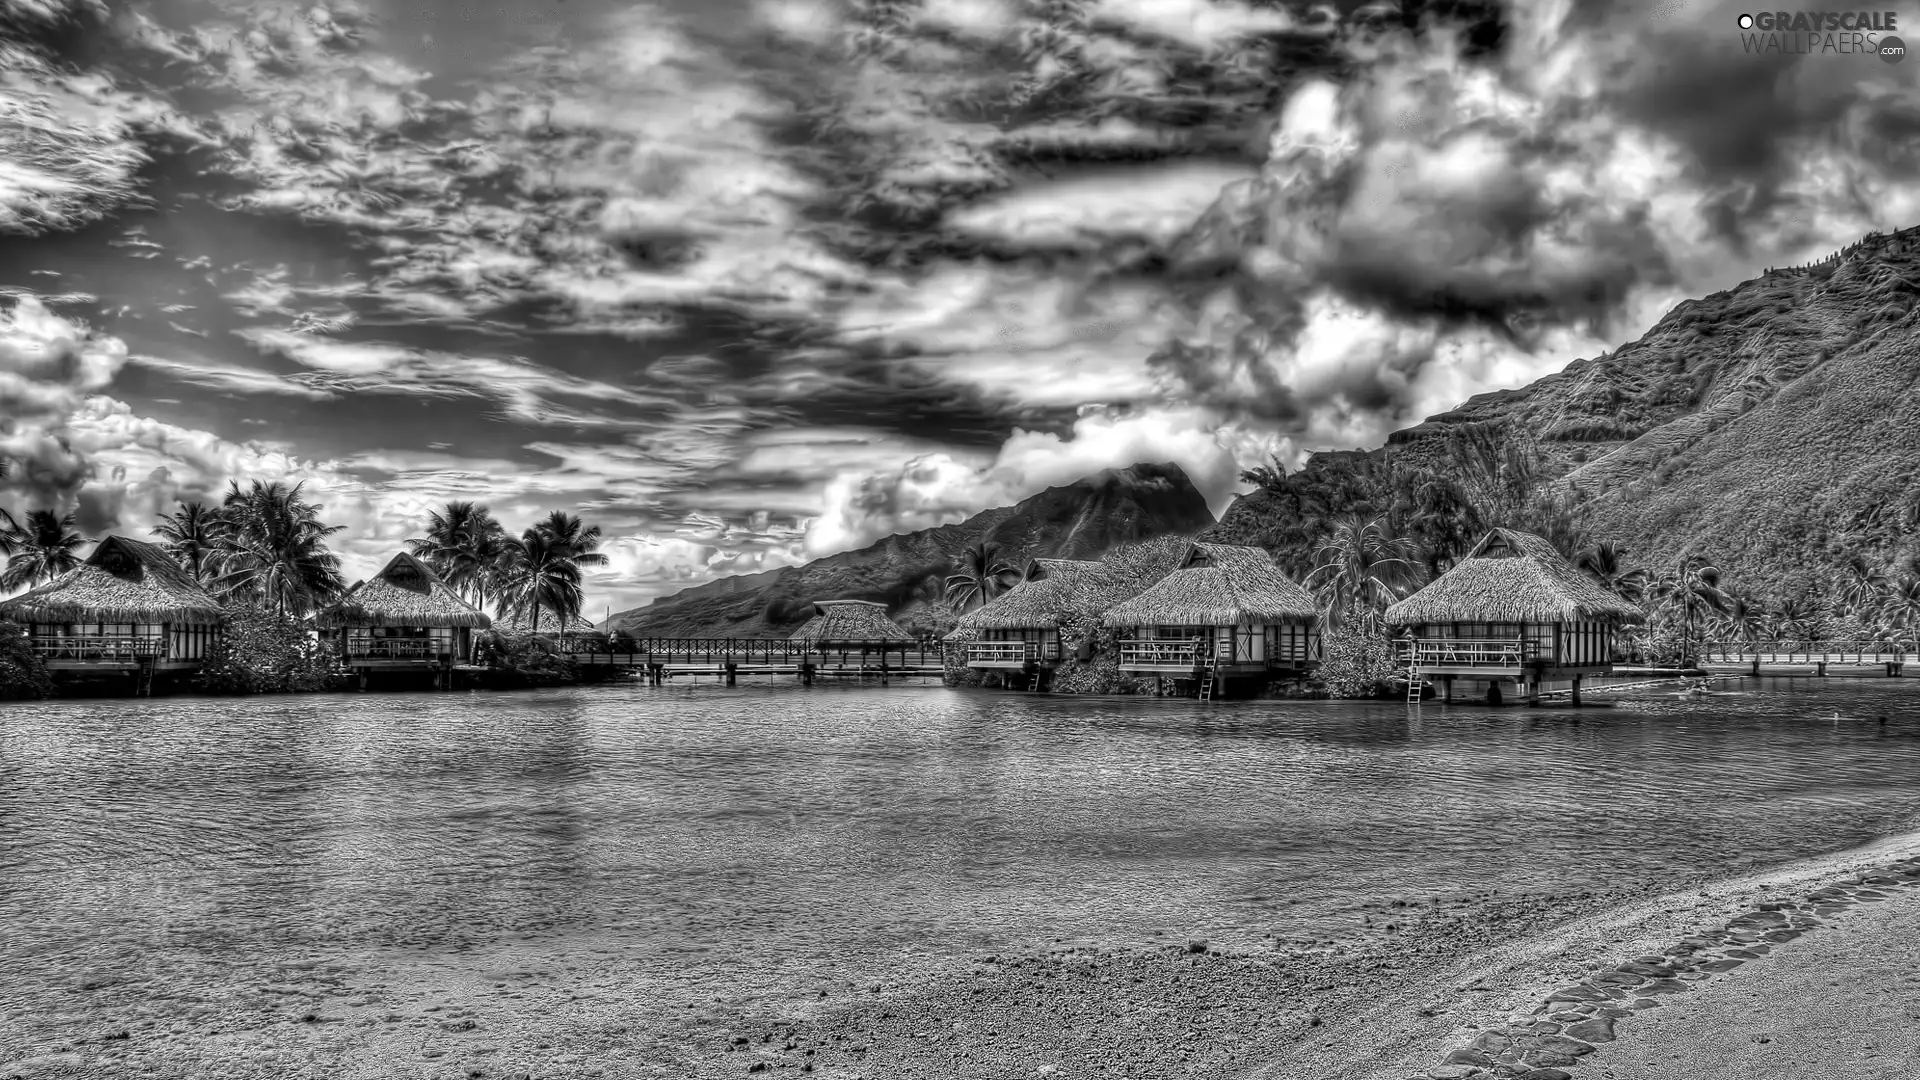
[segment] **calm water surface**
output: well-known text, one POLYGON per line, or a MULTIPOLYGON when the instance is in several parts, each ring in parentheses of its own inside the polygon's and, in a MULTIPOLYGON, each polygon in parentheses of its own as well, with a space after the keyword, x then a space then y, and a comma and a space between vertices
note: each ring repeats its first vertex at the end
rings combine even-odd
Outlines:
POLYGON ((673 973, 674 993, 692 994, 769 971, 865 973, 982 949, 1010 952, 1072 938, 1142 942, 1157 932, 1251 942, 1265 932, 1341 934, 1362 899, 1576 889, 1587 883, 1736 871, 1851 847, 1920 821, 1920 682, 1804 679, 1749 682, 1741 694, 1690 701, 1646 692, 1604 708, 1407 708, 1400 703, 1183 703, 960 693, 934 688, 601 688, 540 693, 86 701, 0 706, 0 956, 0 1000, 19 1009, 98 970, 136 965, 218 982, 223 966, 270 954, 443 958, 508 945, 673 973))

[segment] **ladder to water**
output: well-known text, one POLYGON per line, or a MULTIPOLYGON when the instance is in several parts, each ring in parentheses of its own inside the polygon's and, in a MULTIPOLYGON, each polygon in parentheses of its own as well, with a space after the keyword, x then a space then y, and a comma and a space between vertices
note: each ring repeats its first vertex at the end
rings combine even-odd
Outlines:
POLYGON ((1212 701, 1215 691, 1217 681, 1218 655, 1208 658, 1204 679, 1203 677, 1201 684, 1199 701, 1212 701))
POLYGON ((1409 660, 1408 679, 1407 704, 1416 706, 1421 702, 1423 693, 1422 683, 1419 666, 1417 660, 1409 660))
POLYGON ((154 665, 143 663, 136 669, 136 696, 151 697, 153 692, 154 672, 154 665))

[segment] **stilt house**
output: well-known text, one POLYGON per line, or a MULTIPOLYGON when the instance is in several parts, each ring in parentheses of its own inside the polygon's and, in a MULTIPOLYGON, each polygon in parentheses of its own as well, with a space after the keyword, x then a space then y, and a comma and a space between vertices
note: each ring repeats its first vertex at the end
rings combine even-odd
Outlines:
POLYGON ((1517 682, 1535 700, 1544 681, 1572 679, 1576 700, 1581 677, 1610 672, 1617 628, 1642 621, 1642 611, 1590 579, 1539 535, 1497 528, 1481 540, 1464 559, 1427 586, 1387 609, 1384 619, 1398 640, 1398 655, 1414 685, 1429 677, 1439 678, 1450 697, 1454 679, 1486 681, 1492 688, 1505 681, 1517 682))
POLYGON ((402 551, 372 578, 355 584, 339 601, 319 613, 315 620, 324 645, 336 651, 343 665, 364 675, 370 671, 414 670, 441 673, 471 658, 473 630, 489 628, 491 619, 470 605, 419 559, 402 551))
POLYGON ((1101 621, 1119 633, 1119 667, 1122 672, 1194 678, 1207 671, 1219 677, 1256 676, 1307 669, 1319 663, 1320 641, 1317 606, 1306 589, 1286 576, 1263 548, 1193 542, 1180 567, 1137 595, 1112 607, 1101 621))
POLYGON ((0 617, 26 626, 34 649, 52 674, 131 673, 149 687, 155 673, 184 673, 198 670, 219 632, 224 616, 221 604, 159 545, 112 535, 100 541, 81 565, 48 583, 0 603, 0 617))

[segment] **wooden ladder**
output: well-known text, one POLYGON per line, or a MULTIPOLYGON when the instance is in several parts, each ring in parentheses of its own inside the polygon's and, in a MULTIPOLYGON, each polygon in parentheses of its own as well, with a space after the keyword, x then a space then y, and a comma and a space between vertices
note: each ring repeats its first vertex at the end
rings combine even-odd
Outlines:
POLYGON ((1201 683, 1199 701, 1209 701, 1213 699, 1217 681, 1218 655, 1209 657, 1204 678, 1201 683))
POLYGON ((1422 699, 1422 685, 1419 666, 1417 659, 1410 659, 1408 673, 1408 681, 1407 704, 1417 706, 1422 699))
POLYGON ((154 665, 147 663, 141 663, 137 670, 136 677, 136 696, 151 697, 153 689, 154 675, 154 665))

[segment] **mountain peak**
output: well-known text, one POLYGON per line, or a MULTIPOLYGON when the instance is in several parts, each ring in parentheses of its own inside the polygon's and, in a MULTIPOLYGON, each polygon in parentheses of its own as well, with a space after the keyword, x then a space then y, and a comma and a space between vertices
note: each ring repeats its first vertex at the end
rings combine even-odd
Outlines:
POLYGON ((783 636, 799 623, 806 604, 817 599, 863 599, 884 602, 897 619, 931 628, 939 622, 942 579, 965 549, 979 542, 994 547, 1000 559, 1018 567, 1037 557, 1094 559, 1117 545, 1169 534, 1190 535, 1215 524, 1204 497, 1177 463, 1158 462, 1108 469, 1034 494, 1012 506, 986 510, 958 523, 886 537, 859 550, 830 555, 804 565, 724 579, 687 589, 645 607, 615 614, 608 623, 638 636, 694 636, 739 637, 783 636))

